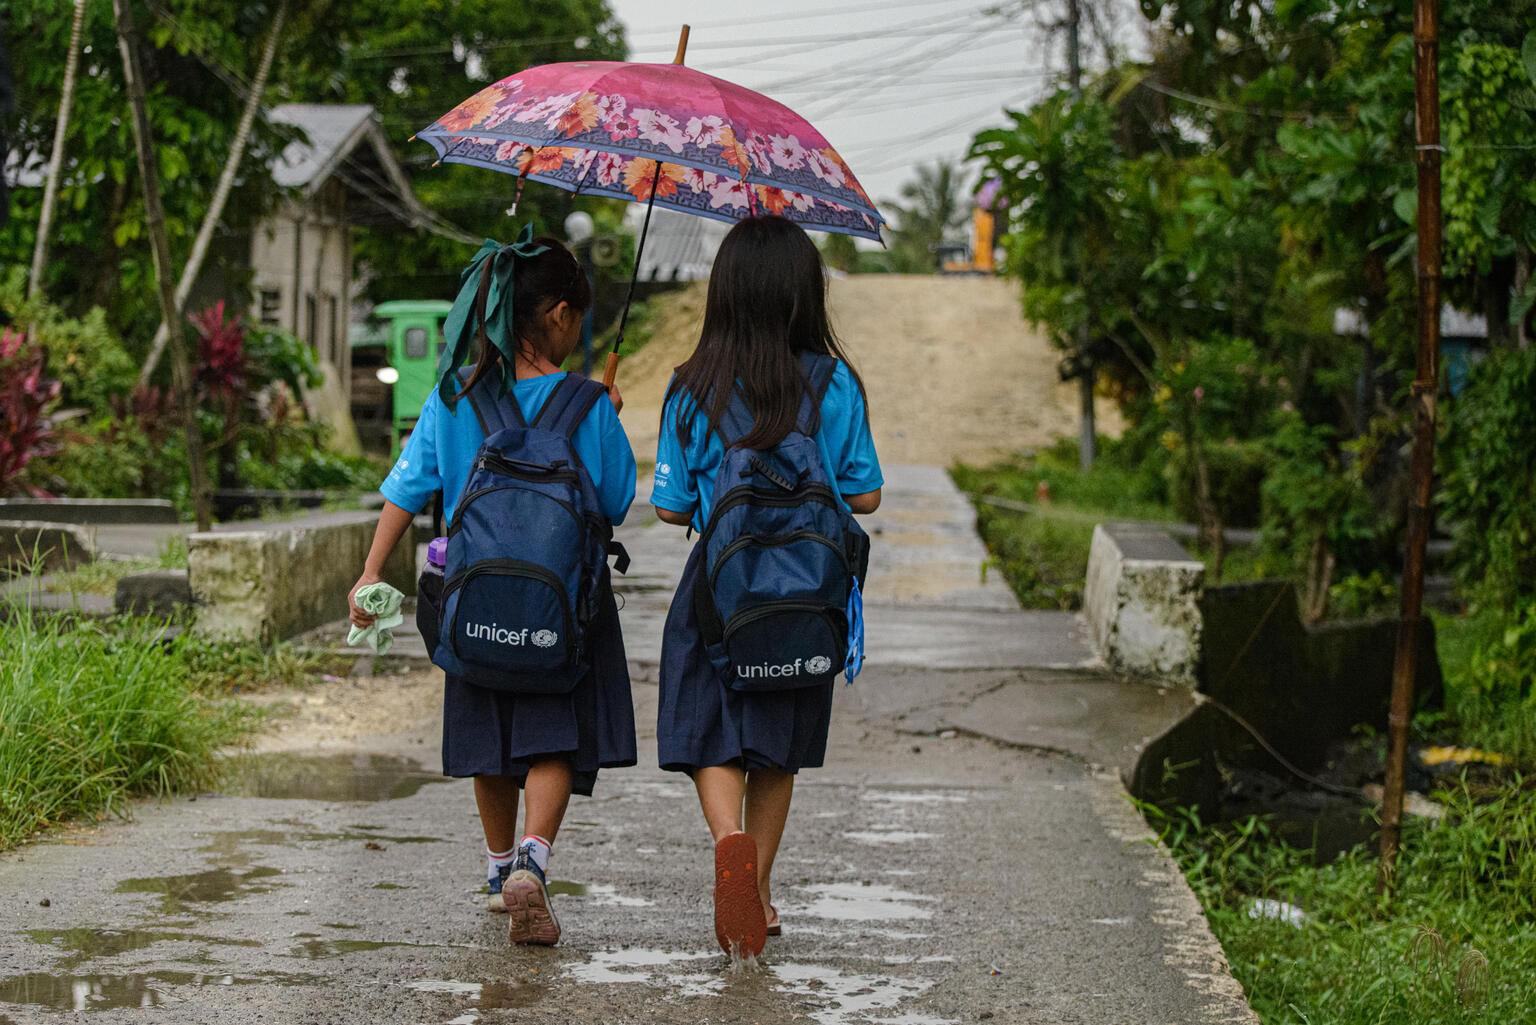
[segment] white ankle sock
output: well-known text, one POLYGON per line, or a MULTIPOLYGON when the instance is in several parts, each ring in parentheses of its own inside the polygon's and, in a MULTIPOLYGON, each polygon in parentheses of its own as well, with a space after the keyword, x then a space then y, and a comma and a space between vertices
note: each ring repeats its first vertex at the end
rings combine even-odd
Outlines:
POLYGON ((510 866, 515 859, 516 848, 502 853, 493 852, 487 846, 488 866, 488 878, 497 876, 500 868, 510 866))
POLYGON ((527 834, 523 838, 518 847, 526 846, 531 847, 531 857, 542 873, 547 871, 548 861, 552 843, 542 837, 532 834, 527 834))

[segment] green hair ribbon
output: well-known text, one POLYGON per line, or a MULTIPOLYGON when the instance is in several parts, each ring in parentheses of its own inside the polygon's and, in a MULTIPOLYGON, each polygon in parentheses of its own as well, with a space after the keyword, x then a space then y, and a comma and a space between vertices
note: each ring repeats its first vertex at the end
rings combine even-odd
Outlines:
POLYGON ((530 223, 525 225, 514 243, 504 245, 488 238, 461 275, 461 289, 444 323, 445 346, 440 356, 437 368, 439 396, 450 411, 455 408, 461 386, 457 371, 465 363, 476 335, 483 334, 483 344, 493 344, 501 354, 501 385, 498 396, 505 396, 515 384, 517 347, 513 316, 514 275, 516 259, 536 257, 550 248, 533 242, 533 227, 530 223))

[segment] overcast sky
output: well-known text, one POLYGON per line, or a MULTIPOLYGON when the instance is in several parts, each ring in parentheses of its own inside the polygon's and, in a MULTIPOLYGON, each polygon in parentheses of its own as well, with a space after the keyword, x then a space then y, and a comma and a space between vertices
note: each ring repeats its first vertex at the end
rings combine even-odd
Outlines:
MULTIPOLYGON (((626 27, 632 60, 668 62, 674 57, 680 25, 691 24, 686 64, 766 94, 806 117, 842 155, 878 206, 896 198, 918 163, 961 158, 977 130, 1001 124, 1004 107, 1019 109, 1064 78, 1065 48, 1044 26, 1062 18, 1065 0, 853 0, 784 0, 776 8, 757 0, 607 0, 626 27)), ((1117 34, 1123 46, 1138 50, 1142 23, 1129 0, 1117 34)))

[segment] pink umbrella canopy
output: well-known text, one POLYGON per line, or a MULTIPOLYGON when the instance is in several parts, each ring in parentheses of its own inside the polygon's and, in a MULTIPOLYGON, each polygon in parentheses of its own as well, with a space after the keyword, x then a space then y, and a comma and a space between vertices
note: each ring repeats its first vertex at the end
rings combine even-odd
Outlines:
POLYGON ((808 121, 768 97, 677 63, 570 62, 533 67, 486 87, 417 134, 436 149, 441 160, 488 167, 576 192, 639 201, 653 200, 658 205, 724 221, 767 213, 782 216, 809 228, 876 239, 884 221, 841 156, 808 121))

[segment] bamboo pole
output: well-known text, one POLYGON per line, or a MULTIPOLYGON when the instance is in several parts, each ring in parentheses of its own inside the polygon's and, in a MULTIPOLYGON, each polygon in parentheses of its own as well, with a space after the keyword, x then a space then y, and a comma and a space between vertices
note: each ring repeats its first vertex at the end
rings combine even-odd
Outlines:
POLYGON ((170 281, 172 266, 154 154, 143 79, 139 64, 129 0, 113 0, 114 17, 131 113, 131 120, 146 212, 147 227, 152 244, 158 293, 163 319, 171 326, 173 343, 169 346, 172 359, 173 382, 183 420, 189 464, 189 476, 199 532, 210 530, 211 522, 203 449, 184 340, 185 326, 178 313, 170 281))
POLYGON ((1407 543, 1401 590, 1400 622, 1396 648, 1389 720, 1389 744, 1382 812, 1381 855, 1378 894, 1390 895, 1395 888, 1397 855, 1400 847, 1407 736, 1413 705, 1417 649, 1422 607, 1424 559, 1429 529, 1438 364, 1442 240, 1441 229, 1441 159, 1438 68, 1438 0, 1414 0, 1415 100, 1417 132, 1418 278, 1416 375, 1411 390, 1414 403, 1414 436, 1407 527, 1407 543))
POLYGON ((28 298, 40 294, 47 259, 48 246, 62 165, 77 76, 86 0, 75 0, 75 4, 59 112, 37 231, 28 289, 28 298))
MULTIPOLYGON (((175 290, 175 316, 182 316, 193 285, 200 271, 235 178, 274 58, 285 18, 289 0, 281 0, 276 11, 257 73, 246 101, 238 127, 214 194, 175 290)), ((168 322, 162 321, 155 335, 138 379, 140 388, 147 384, 158 363, 170 334, 168 322)))

